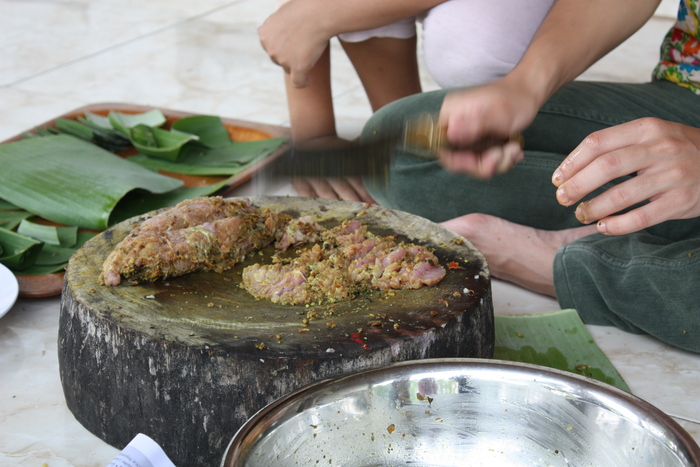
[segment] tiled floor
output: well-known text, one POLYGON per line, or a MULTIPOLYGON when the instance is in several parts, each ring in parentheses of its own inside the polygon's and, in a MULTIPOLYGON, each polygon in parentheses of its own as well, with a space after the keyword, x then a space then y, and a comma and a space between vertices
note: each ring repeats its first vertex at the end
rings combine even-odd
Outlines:
MULTIPOLYGON (((0 141, 83 105, 105 102, 125 102, 286 126, 288 119, 281 70, 272 64, 257 41, 256 28, 276 7, 278 0, 201 0, 194 2, 179 0, 0 0, 0 141)), ((66 409, 58 379, 56 356, 57 299, 39 300, 21 299, 0 322, 0 466, 106 466, 117 451, 84 430, 66 409)), ((696 439, 700 439, 700 357, 673 349, 650 338, 625 334, 615 329, 590 326, 592 334, 636 394, 673 415, 696 439)), ((646 81, 657 60, 658 46, 673 20, 661 15, 583 75, 586 79, 646 81)), ((334 47, 334 99, 341 136, 356 136, 371 111, 357 78, 336 43, 334 47)), ((557 302, 499 281, 493 281, 494 303, 497 314, 546 312, 558 308, 557 302)), ((664 0, 660 12, 675 12, 675 0, 664 0)), ((428 76, 423 75, 426 90, 436 88, 428 76)), ((243 186, 239 193, 252 194, 256 187, 243 186)), ((290 186, 283 186, 278 193, 291 193, 290 186)))

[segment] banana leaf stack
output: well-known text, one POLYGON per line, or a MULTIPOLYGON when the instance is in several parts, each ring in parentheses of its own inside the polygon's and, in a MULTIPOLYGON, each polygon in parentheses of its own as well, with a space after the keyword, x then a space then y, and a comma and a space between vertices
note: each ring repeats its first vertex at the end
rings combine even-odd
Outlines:
POLYGON ((178 119, 165 129, 166 117, 159 109, 134 114, 112 111, 106 116, 88 111, 74 119, 56 118, 54 126, 37 128, 24 134, 21 140, 0 145, 0 262, 17 274, 28 275, 45 274, 62 271, 72 253, 93 235, 120 221, 160 208, 171 206, 185 199, 213 194, 227 186, 229 180, 275 151, 285 142, 287 138, 274 138, 257 141, 232 141, 227 129, 219 117, 203 115, 190 116, 178 119), (213 177, 214 182, 202 186, 186 187, 182 180, 163 173, 213 177), (118 154, 129 150, 133 153, 127 157, 118 154))

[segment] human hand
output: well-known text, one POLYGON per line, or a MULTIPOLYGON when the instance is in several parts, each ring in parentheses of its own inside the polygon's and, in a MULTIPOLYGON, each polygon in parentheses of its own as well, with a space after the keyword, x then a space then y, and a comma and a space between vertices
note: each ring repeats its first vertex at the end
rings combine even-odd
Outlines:
POLYGON ((308 74, 328 45, 331 36, 327 35, 315 19, 318 12, 312 8, 311 2, 300 0, 291 0, 283 5, 269 17, 264 22, 258 29, 259 40, 273 62, 281 66, 290 77, 291 84, 296 87, 303 88, 309 85, 308 74))
POLYGON ((446 136, 449 143, 453 148, 466 148, 488 138, 501 139, 508 142, 502 145, 497 145, 480 152, 467 149, 452 149, 440 151, 441 163, 447 170, 469 174, 477 178, 488 179, 497 174, 506 172, 524 157, 520 143, 515 141, 508 141, 509 136, 519 132, 532 122, 541 104, 534 94, 505 78, 496 82, 480 87, 450 92, 445 98, 440 112, 439 121, 446 129, 446 136))
POLYGON ((570 206, 604 184, 620 177, 636 173, 636 176, 617 185, 588 201, 581 203, 574 214, 584 224, 597 223, 598 231, 605 234, 620 235, 635 232, 671 219, 686 219, 700 216, 700 129, 652 118, 644 118, 596 132, 587 137, 562 163, 554 173, 552 181, 558 188, 556 196, 561 205, 570 206), (643 201, 650 202, 622 214, 617 213, 643 201))
POLYGON ((325 179, 317 178, 293 178, 292 184, 296 192, 301 196, 335 199, 339 199, 347 201, 357 201, 372 204, 377 204, 376 202, 366 190, 363 182, 361 178, 350 178, 330 178, 325 179))

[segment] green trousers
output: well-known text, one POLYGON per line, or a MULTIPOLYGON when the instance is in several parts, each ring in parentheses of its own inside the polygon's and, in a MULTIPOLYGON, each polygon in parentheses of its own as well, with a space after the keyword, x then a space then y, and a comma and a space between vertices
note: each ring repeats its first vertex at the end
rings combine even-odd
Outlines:
MULTIPOLYGON (((381 205, 415 214, 439 222, 470 213, 486 213, 538 229, 557 230, 582 226, 573 215, 574 207, 562 207, 556 200, 551 178, 556 167, 585 137, 594 131, 643 117, 654 117, 700 127, 700 97, 684 88, 666 81, 634 84, 591 82, 573 82, 554 95, 542 108, 532 125, 524 131, 526 158, 507 173, 484 182, 443 170, 436 161, 428 161, 409 152, 396 151, 388 181, 366 180, 368 191, 381 205)), ((592 235, 573 242, 558 251, 553 265, 557 298, 562 308, 576 308, 585 323, 616 326, 628 332, 649 334, 680 348, 700 352, 700 218, 666 222, 643 231, 623 236, 592 235)), ((441 90, 408 97, 380 109, 366 124, 362 136, 363 141, 370 141, 395 132, 409 115, 427 111, 438 112, 447 90, 441 90)), ((619 178, 592 194, 588 198, 623 180, 619 178)))

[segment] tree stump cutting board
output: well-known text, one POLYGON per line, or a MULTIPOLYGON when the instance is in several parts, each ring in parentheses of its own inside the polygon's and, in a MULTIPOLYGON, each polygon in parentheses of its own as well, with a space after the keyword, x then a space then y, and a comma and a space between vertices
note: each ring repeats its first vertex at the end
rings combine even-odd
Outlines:
POLYGON ((232 436, 251 415, 276 399, 311 382, 386 365, 394 361, 446 357, 492 357, 493 347, 493 310, 489 272, 483 256, 467 241, 434 223, 406 213, 360 203, 297 197, 246 197, 257 207, 266 207, 295 216, 309 215, 328 228, 339 224, 342 220, 355 218, 367 224, 372 234, 399 234, 399 238, 432 247, 448 274, 437 286, 391 292, 375 292, 350 301, 322 306, 285 306, 255 299, 239 286, 243 267, 268 260, 273 249, 262 250, 223 274, 201 272, 147 284, 110 287, 99 285, 98 279, 104 259, 135 226, 154 213, 123 222, 95 237, 76 253, 70 261, 65 278, 59 327, 59 371, 68 407, 80 423, 109 444, 121 449, 139 432, 152 436, 179 467, 218 465, 232 436))

